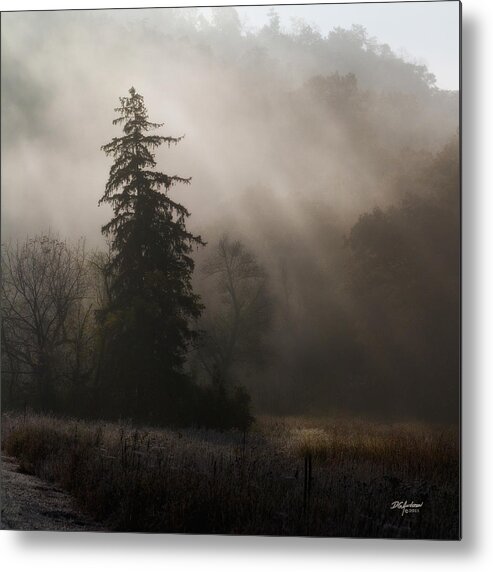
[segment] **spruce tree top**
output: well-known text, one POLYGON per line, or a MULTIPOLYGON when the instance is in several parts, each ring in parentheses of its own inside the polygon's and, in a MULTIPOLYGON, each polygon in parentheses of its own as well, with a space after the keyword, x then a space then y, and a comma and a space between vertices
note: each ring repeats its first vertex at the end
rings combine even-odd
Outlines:
POLYGON ((164 125, 150 122, 143 98, 133 87, 129 91, 129 97, 120 97, 120 106, 114 109, 120 116, 113 120, 113 125, 123 125, 123 135, 102 146, 102 150, 114 159, 104 194, 99 203, 109 203, 113 208, 114 216, 102 229, 103 234, 110 237, 112 250, 111 272, 115 278, 114 289, 124 291, 140 289, 144 274, 151 272, 163 272, 173 279, 186 283, 193 269, 193 262, 189 255, 194 244, 204 244, 200 236, 195 236, 186 230, 185 220, 189 215, 187 208, 169 198, 168 191, 176 183, 189 184, 191 179, 168 175, 154 170, 156 163, 153 151, 162 144, 176 144, 184 137, 169 137, 147 133, 164 125))

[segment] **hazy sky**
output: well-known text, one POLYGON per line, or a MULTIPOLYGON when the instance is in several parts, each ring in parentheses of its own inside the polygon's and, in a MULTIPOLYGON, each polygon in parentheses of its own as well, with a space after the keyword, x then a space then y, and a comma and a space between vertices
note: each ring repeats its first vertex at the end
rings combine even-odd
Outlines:
MULTIPOLYGON (((333 28, 339 26, 347 28, 354 24, 360 24, 366 27, 370 35, 374 36, 382 43, 387 43, 398 55, 406 55, 408 59, 426 64, 437 79, 437 86, 443 89, 459 89, 459 2, 455 0, 446 1, 414 2, 323 4, 313 4, 276 6, 283 28, 289 29, 293 18, 302 18, 317 26, 321 33, 325 35, 333 28)), ((260 27, 268 21, 269 6, 245 6, 237 8, 242 20, 252 28, 260 27)), ((48 6, 42 1, 35 3, 20 2, 15 8, 30 8, 41 9, 48 6)), ((180 5, 179 1, 160 2, 162 6, 171 5, 180 5)), ((0 0, 0 7, 4 10, 14 7, 0 0)), ((131 5, 137 7, 145 2, 134 1, 131 5)), ((94 7, 103 7, 102 2, 93 2, 94 7)), ((210 9, 203 8, 205 14, 210 13, 210 9)), ((122 6, 129 3, 121 2, 122 6)))
MULTIPOLYGON (((289 29, 292 18, 302 18, 315 25, 324 36, 335 27, 350 28, 353 23, 363 25, 371 36, 375 36, 381 43, 388 43, 393 50, 411 60, 426 64, 437 79, 437 86, 443 89, 459 89, 459 1, 434 2, 368 3, 313 5, 296 5, 276 6, 283 28, 289 29)), ((271 8, 263 6, 237 7, 242 20, 254 28, 262 27, 268 20, 268 15, 271 8)), ((204 8, 206 14, 210 11, 204 8)))

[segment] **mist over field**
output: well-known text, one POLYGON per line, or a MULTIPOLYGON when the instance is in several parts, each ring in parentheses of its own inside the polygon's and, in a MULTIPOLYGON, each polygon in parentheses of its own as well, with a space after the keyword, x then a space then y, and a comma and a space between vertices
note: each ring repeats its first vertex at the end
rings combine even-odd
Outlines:
MULTIPOLYGON (((458 422, 459 384, 459 92, 437 89, 433 70, 403 59, 356 23, 349 29, 335 28, 325 35, 301 20, 288 31, 282 28, 274 10, 267 25, 257 30, 246 30, 234 8, 220 8, 208 20, 200 10, 186 9, 53 12, 2 14, 2 243, 11 244, 49 231, 72 243, 83 237, 88 250, 107 250, 101 228, 112 217, 109 204, 99 206, 112 162, 99 148, 122 133, 112 122, 119 97, 126 96, 132 86, 144 97, 150 121, 165 122, 158 134, 185 139, 155 150, 158 171, 192 179, 190 186, 173 186, 168 194, 190 211, 187 228, 208 244, 194 248, 194 288, 205 306, 197 326, 208 334, 200 352, 189 355, 184 368, 196 382, 206 386, 219 370, 250 394, 254 413, 357 415, 392 419, 458 422), (250 274, 240 293, 249 309, 232 332, 232 308, 219 271, 221 247, 247 261, 250 274)), ((17 406, 31 396, 30 381, 21 374, 20 390, 2 391, 17 406)), ((71 374, 57 364, 54 386, 71 387, 71 374)), ((63 411, 68 389, 57 405, 63 411)))

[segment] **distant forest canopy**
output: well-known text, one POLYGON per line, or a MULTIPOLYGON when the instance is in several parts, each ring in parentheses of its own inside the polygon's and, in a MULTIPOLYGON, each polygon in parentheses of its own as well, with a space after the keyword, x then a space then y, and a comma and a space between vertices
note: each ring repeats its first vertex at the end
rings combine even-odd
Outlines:
MULTIPOLYGON (((357 26, 349 30, 334 29, 325 37, 302 21, 289 33, 282 30, 274 10, 268 25, 255 32, 244 30, 234 8, 214 9, 212 23, 194 10, 138 11, 132 21, 125 12, 74 13, 70 26, 60 27, 58 12, 42 16, 44 34, 32 33, 29 49, 53 54, 64 41, 83 77, 105 77, 105 66, 111 64, 116 83, 134 81, 149 106, 150 120, 167 121, 163 130, 187 135, 178 148, 156 150, 156 170, 193 176, 190 188, 169 188, 169 197, 189 210, 187 229, 207 242, 189 252, 194 270, 190 286, 204 308, 188 318, 190 328, 201 333, 179 367, 181 384, 173 402, 147 422, 247 427, 252 413, 361 415, 395 419, 457 422, 459 397, 460 287, 460 230, 458 93, 439 90, 428 68, 405 61, 357 26), (38 45, 47 34, 54 39, 49 47, 38 45), (104 64, 87 69, 91 57, 104 64)), ((109 130, 109 110, 96 108, 90 122, 66 97, 82 101, 73 86, 65 91, 16 58, 8 41, 2 55, 4 97, 2 135, 9 144, 6 156, 26 147, 64 174, 80 150, 84 186, 73 180, 70 192, 79 210, 69 229, 70 204, 40 217, 27 213, 23 224, 19 219, 23 199, 3 192, 2 407, 31 407, 76 415, 133 416, 145 422, 145 413, 132 411, 115 398, 115 380, 105 387, 102 361, 105 352, 95 311, 108 304, 108 253, 99 231, 110 217, 108 209, 95 210, 107 179, 108 163, 83 159, 116 134, 109 130), (39 282, 32 271, 44 267, 43 295, 49 306, 47 328, 32 309, 33 292, 15 293, 20 279, 39 282), (16 221, 31 238, 17 243, 13 238, 16 221), (37 373, 40 356, 50 361, 41 378, 37 373), (74 289, 65 290, 63 278, 73 278, 74 289), (77 240, 79 228, 88 245, 77 240), (51 140, 52 152, 40 147, 51 140)), ((59 189, 41 178, 32 201, 55 200, 59 189)), ((111 94, 110 110, 117 96, 111 82, 99 79, 98 88, 87 84, 92 102, 100 91, 111 94)), ((137 381, 127 375, 127 388, 137 381)), ((19 185, 29 182, 21 172, 19 185)), ((13 173, 6 180, 15 187, 13 173)))

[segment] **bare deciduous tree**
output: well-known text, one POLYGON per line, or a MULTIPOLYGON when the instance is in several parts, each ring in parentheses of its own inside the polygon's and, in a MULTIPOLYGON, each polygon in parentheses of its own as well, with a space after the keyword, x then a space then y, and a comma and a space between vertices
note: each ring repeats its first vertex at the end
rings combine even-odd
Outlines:
POLYGON ((2 346, 4 357, 2 368, 13 384, 22 376, 29 376, 35 384, 39 403, 44 408, 52 408, 56 401, 56 386, 58 382, 69 381, 76 385, 81 383, 88 377, 90 337, 89 333, 92 310, 88 295, 89 288, 84 241, 71 245, 51 235, 43 235, 28 239, 23 243, 5 245, 2 249, 2 346))
POLYGON ((205 330, 204 343, 200 356, 202 364, 211 376, 219 374, 222 379, 229 379, 232 367, 236 364, 248 365, 260 359, 263 347, 263 336, 271 320, 272 306, 267 286, 267 275, 253 253, 248 250, 242 242, 230 240, 227 235, 223 235, 214 252, 204 264, 202 271, 206 278, 213 280, 213 290, 220 297, 215 300, 208 300, 207 310, 202 324, 205 330))

